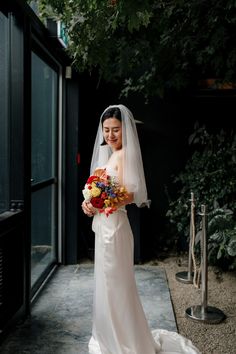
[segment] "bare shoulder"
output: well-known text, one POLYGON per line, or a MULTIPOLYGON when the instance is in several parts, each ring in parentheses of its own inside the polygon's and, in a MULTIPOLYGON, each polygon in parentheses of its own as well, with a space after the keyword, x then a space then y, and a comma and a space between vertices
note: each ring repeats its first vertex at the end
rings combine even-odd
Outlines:
POLYGON ((117 157, 119 159, 123 159, 124 157, 124 149, 121 149, 116 151, 117 157))
POLYGON ((115 159, 117 164, 119 165, 123 163, 124 155, 124 150, 122 149, 118 150, 117 150, 114 155, 115 155, 114 158, 115 159))
POLYGON ((107 164, 107 167, 109 167, 117 171, 118 171, 122 169, 123 161, 123 153, 122 149, 120 150, 114 151, 109 160, 107 164))
POLYGON ((118 150, 114 151, 111 157, 112 162, 113 161, 117 161, 121 159, 123 159, 124 154, 123 149, 118 150))

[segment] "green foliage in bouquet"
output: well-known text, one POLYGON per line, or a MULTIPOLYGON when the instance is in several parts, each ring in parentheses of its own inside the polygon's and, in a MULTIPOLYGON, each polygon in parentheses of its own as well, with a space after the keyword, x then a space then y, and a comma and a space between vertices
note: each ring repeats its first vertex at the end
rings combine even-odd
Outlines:
MULTIPOLYGON (((209 245, 209 260, 211 264, 224 263, 223 259, 227 258, 228 267, 235 265, 235 230, 236 224, 235 220, 236 212, 235 194, 236 190, 236 134, 233 132, 228 133, 223 130, 216 134, 209 134, 204 126, 200 128, 197 122, 194 133, 189 137, 189 143, 195 146, 194 152, 186 164, 184 170, 174 177, 174 182, 177 186, 177 197, 170 201, 167 216, 176 229, 178 235, 189 237, 190 207, 190 200, 191 192, 194 193, 196 209, 195 210, 197 215, 201 204, 206 204, 209 215, 209 226, 211 226, 208 231, 209 245)), ((196 223, 196 229, 198 226, 198 219, 196 223)))

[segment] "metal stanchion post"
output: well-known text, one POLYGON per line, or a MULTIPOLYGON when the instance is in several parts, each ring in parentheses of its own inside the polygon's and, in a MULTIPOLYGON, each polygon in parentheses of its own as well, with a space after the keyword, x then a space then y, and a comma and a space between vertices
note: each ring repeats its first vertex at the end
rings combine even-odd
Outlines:
POLYGON ((206 224, 206 207, 207 206, 203 205, 201 207, 201 211, 200 215, 202 216, 202 228, 201 247, 201 257, 203 260, 203 267, 201 275, 202 283, 202 311, 205 313, 207 309, 208 295, 208 264, 207 251, 207 247, 208 241, 207 243, 206 224))
POLYGON ((189 245, 188 264, 188 271, 185 271, 176 273, 176 279, 181 282, 188 284, 189 284, 193 283, 193 279, 192 260, 192 256, 191 252, 193 239, 193 230, 194 224, 193 226, 194 220, 194 212, 195 206, 194 199, 194 195, 191 191, 191 196, 190 200, 191 204, 190 225, 190 232, 189 245))
POLYGON ((202 224, 201 247, 201 256, 203 264, 201 272, 201 276, 202 282, 201 280, 202 294, 202 301, 201 305, 197 305, 187 308, 186 313, 186 317, 196 321, 200 321, 206 323, 210 323, 214 324, 219 323, 226 318, 225 314, 219 309, 211 306, 208 306, 207 301, 208 303, 208 256, 207 247, 208 243, 207 243, 206 220, 206 206, 202 204, 201 208, 202 224))

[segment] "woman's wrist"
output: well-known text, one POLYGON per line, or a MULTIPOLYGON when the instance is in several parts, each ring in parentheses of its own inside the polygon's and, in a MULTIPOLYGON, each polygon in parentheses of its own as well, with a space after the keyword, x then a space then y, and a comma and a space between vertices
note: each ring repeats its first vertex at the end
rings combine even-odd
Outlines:
POLYGON ((87 201, 85 200, 83 201, 81 206, 83 211, 86 215, 92 217, 90 216, 94 216, 97 212, 97 211, 92 205, 90 202, 91 201, 87 201))

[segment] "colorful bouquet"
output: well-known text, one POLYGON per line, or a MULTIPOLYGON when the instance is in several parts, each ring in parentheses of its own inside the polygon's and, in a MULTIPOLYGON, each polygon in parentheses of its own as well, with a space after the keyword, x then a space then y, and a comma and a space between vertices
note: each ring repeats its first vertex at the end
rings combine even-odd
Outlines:
POLYGON ((93 206, 98 209, 100 213, 104 212, 107 217, 115 211, 116 211, 118 207, 120 202, 124 201, 127 197, 127 192, 124 186, 120 186, 117 181, 116 177, 107 175, 106 169, 100 169, 96 170, 95 174, 89 177, 82 191, 85 200, 90 202, 93 206))

